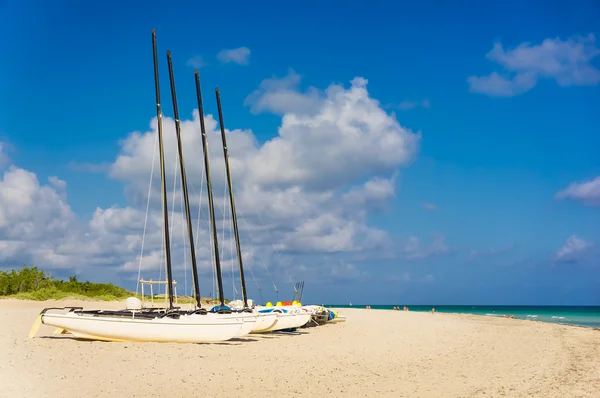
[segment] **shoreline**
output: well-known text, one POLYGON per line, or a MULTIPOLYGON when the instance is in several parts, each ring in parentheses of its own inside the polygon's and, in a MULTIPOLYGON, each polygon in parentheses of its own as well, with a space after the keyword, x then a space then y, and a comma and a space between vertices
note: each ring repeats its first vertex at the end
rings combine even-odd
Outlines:
MULTIPOLYGON (((540 320, 539 315, 533 316, 529 315, 525 316, 521 315, 464 312, 444 311, 442 307, 501 307, 524 308, 570 308, 585 308, 600 309, 600 306, 557 306, 553 305, 543 306, 536 306, 524 305, 520 306, 514 305, 498 306, 460 305, 441 305, 435 306, 415 305, 412 307, 426 307, 430 308, 428 311, 426 308, 414 310, 410 309, 406 312, 420 313, 431 313, 431 308, 435 308, 435 314, 449 314, 470 315, 480 317, 517 320, 538 322, 546 324, 552 324, 577 327, 595 330, 600 330, 600 313, 597 318, 599 325, 586 325, 578 323, 574 321, 571 323, 560 320, 556 321, 552 320, 544 319, 544 315, 540 320), (442 310, 438 310, 441 306, 442 310)), ((325 305, 326 308, 334 308, 342 311, 349 309, 363 310, 367 309, 364 305, 356 305, 350 306, 346 305, 341 307, 328 305, 325 305)), ((405 312, 402 310, 395 310, 392 308, 369 308, 367 310, 380 311, 405 312)), ((376 307, 393 307, 393 305, 376 305, 376 307)))

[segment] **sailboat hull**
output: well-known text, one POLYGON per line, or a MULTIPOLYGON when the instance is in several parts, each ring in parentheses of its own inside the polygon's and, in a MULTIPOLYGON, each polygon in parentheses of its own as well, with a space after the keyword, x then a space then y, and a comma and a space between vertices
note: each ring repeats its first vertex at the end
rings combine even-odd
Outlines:
POLYGON ((235 337, 243 326, 243 321, 238 318, 219 318, 198 314, 182 315, 177 319, 166 317, 159 318, 121 317, 85 314, 74 312, 67 313, 46 313, 41 315, 43 324, 53 326, 67 330, 77 337, 89 339, 110 341, 154 342, 177 343, 208 343, 226 341, 235 337))
POLYGON ((293 314, 294 316, 294 320, 292 328, 298 328, 303 326, 307 323, 308 323, 311 318, 311 314, 306 312, 301 312, 303 313, 297 313, 293 314))
POLYGON ((258 317, 257 314, 251 313, 241 313, 221 314, 217 314, 210 313, 206 316, 215 317, 221 319, 235 319, 239 320, 243 322, 243 324, 234 337, 239 338, 247 335, 251 332, 255 325, 258 317))
POLYGON ((274 327, 278 320, 277 314, 273 313, 261 314, 263 313, 258 313, 257 321, 254 327, 250 333, 261 333, 270 331, 271 328, 274 327))
POLYGON ((300 312, 293 313, 291 312, 284 312, 280 310, 276 309, 269 313, 277 313, 277 322, 270 328, 266 330, 270 332, 297 328, 302 326, 306 324, 310 319, 311 315, 310 313, 300 312))

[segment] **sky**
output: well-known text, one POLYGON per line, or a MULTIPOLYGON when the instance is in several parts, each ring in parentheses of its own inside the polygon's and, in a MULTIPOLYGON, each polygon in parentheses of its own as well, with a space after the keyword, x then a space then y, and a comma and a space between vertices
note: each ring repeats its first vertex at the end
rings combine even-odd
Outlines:
POLYGON ((153 27, 157 35, 174 276, 180 294, 191 291, 187 238, 184 220, 166 52, 171 50, 203 297, 215 293, 201 138, 192 72, 200 69, 226 296, 232 299, 239 291, 214 88, 221 91, 249 297, 261 301, 292 298, 294 282, 305 280, 304 302, 340 304, 461 304, 600 305, 600 3, 593 1, 461 2, 302 2, 231 2, 226 5, 192 2, 105 2, 0 0, 0 73, 3 77, 0 89, 0 269, 34 265, 59 277, 76 274, 79 278, 114 283, 135 290, 138 278, 164 278, 159 169, 155 152, 156 122, 151 37, 153 27))

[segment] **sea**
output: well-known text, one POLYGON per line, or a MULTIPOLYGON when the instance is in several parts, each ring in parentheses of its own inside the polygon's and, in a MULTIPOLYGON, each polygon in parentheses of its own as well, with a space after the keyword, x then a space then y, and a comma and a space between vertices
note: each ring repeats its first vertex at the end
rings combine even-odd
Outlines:
MULTIPOLYGON (((436 312, 443 313, 457 313, 496 317, 509 316, 519 319, 563 324, 594 328, 600 328, 600 306, 504 306, 500 305, 496 306, 444 305, 412 305, 407 306, 410 311, 429 312, 434 308, 436 312)), ((371 309, 376 310, 392 310, 396 305, 370 305, 371 309)), ((326 307, 343 308, 366 308, 366 305, 326 305, 326 307)), ((399 306, 401 311, 404 305, 399 306)))

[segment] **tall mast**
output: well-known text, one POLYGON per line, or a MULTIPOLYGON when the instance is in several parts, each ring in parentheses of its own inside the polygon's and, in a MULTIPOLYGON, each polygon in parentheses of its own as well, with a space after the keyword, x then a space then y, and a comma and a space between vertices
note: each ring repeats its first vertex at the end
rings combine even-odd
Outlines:
POLYGON ((167 50, 167 57, 171 91, 173 104, 177 142, 179 161, 184 199, 185 210, 189 240, 190 250, 190 256, 192 268, 194 289, 194 293, 197 307, 201 309, 201 299, 198 279, 198 275, 195 252, 193 234, 192 223, 191 219, 186 177, 181 137, 181 130, 176 95, 174 76, 172 64, 171 52, 167 50))
POLYGON ((155 29, 152 29, 153 54, 154 62, 155 89, 156 97, 157 121, 157 125, 159 144, 160 165, 161 171, 162 205, 164 229, 164 236, 166 260, 167 291, 169 302, 169 310, 173 309, 173 290, 170 245, 169 232, 167 197, 167 193, 165 177, 165 169, 162 126, 162 114, 160 100, 160 95, 157 52, 156 37, 155 29))
POLYGON ((215 90, 218 109, 219 120, 226 170, 228 183, 228 187, 232 217, 237 255, 241 282, 242 296, 245 309, 248 307, 245 281, 241 251, 238 228, 232 184, 229 161, 229 158, 225 132, 219 88, 215 90))
POLYGON ((196 90, 200 123, 203 148, 204 160, 208 194, 209 209, 211 221, 211 226, 215 256, 215 264, 217 277, 217 281, 219 293, 219 298, 221 306, 225 306, 224 298, 222 278, 216 226, 214 210, 213 195, 211 181, 209 160, 208 145, 205 127, 202 101, 200 85, 199 74, 198 70, 195 70, 195 76, 196 90))

